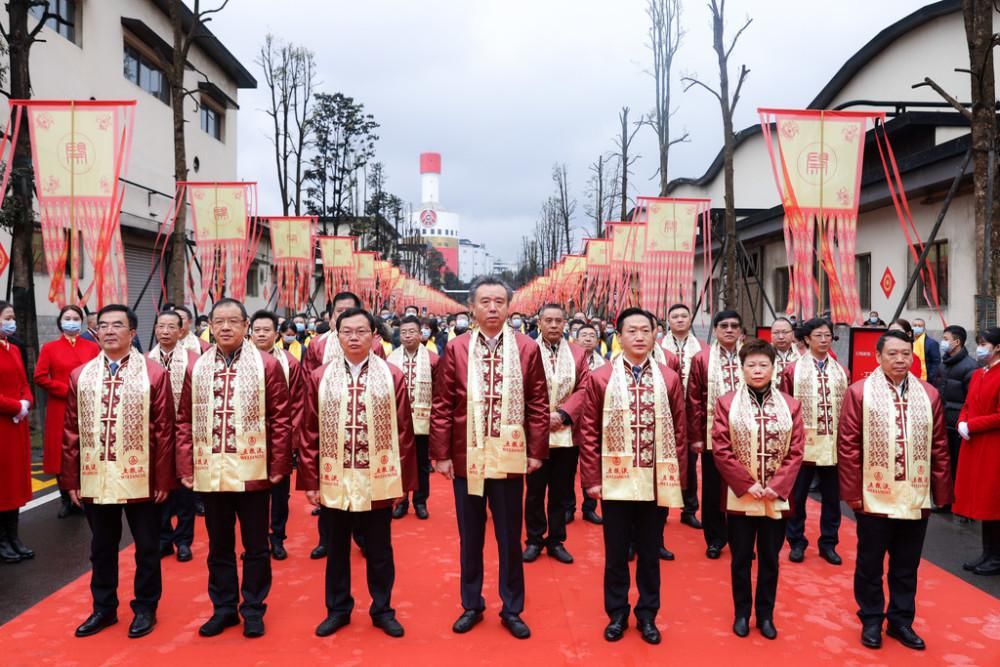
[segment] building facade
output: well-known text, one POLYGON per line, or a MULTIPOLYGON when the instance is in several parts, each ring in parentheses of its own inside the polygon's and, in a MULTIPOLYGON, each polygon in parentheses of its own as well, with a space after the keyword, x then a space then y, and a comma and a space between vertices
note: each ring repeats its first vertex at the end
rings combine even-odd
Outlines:
POLYGON ((458 276, 460 281, 467 284, 480 275, 493 275, 496 260, 486 249, 485 245, 475 243, 467 239, 459 239, 459 272, 458 276))
POLYGON ((418 242, 427 243, 439 251, 444 258, 446 270, 460 277, 459 237, 460 223, 458 214, 445 210, 440 204, 441 155, 437 153, 421 153, 420 158, 421 190, 421 204, 415 207, 411 215, 411 226, 418 242))

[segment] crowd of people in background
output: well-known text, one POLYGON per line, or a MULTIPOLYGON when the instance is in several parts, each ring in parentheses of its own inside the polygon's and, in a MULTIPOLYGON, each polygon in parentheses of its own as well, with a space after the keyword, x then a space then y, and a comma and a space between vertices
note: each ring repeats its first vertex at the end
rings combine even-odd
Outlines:
POLYGON ((912 649, 925 647, 913 628, 917 569, 930 511, 982 522, 982 552, 962 565, 977 576, 1000 575, 1000 328, 975 333, 951 324, 935 341, 923 319, 884 321, 873 310, 863 326, 886 329, 875 350, 880 367, 856 384, 832 350, 837 330, 829 318, 776 317, 767 343, 749 334, 739 313, 727 310, 713 314, 709 340, 697 339, 690 307, 676 303, 663 321, 635 307, 608 318, 549 304, 536 313, 509 312, 511 289, 498 280, 485 279, 473 285, 469 311, 441 314, 410 307, 367 312, 353 293, 337 294, 321 314, 247 313, 242 303, 223 298, 205 315, 168 302, 156 317, 152 350, 143 355, 134 312, 114 305, 92 314, 68 305, 56 316, 60 335, 41 347, 30 386, 13 306, 0 302, 0 465, 0 561, 16 563, 36 555, 19 537, 18 512, 32 498, 29 415, 44 393, 43 471, 59 479, 59 519, 84 513, 92 529, 94 614, 77 629, 77 636, 93 635, 116 621, 117 553, 123 508, 138 549, 132 637, 152 631, 161 586, 159 558, 192 561, 195 516, 206 516, 211 616, 199 632, 212 637, 243 620, 246 637, 261 636, 272 560, 284 560, 291 470, 314 507, 319 543, 309 556, 327 559, 327 616, 315 632, 326 637, 348 624, 351 612, 349 553, 351 536, 368 560, 372 622, 394 638, 404 633, 389 602, 394 574, 389 523, 406 518, 412 503, 417 519, 426 520, 432 470, 453 484, 462 544, 461 615, 453 629, 464 634, 482 619, 482 548, 487 502, 494 516, 500 561, 501 621, 514 637, 525 638, 523 564, 547 555, 570 566, 566 527, 576 516, 578 473, 584 521, 604 526, 606 640, 618 641, 628 626, 628 561, 638 557, 636 618, 643 640, 658 644, 659 560, 675 560, 662 538, 670 508, 679 511, 681 523, 703 532, 709 560, 730 549, 736 635, 747 636, 752 612, 762 635, 773 640, 779 552, 787 541, 792 564, 807 557, 806 500, 811 491, 822 497, 818 556, 837 567, 843 502, 856 516, 858 537, 855 589, 864 646, 878 648, 886 617, 888 634, 912 649), (356 474, 368 466, 369 447, 387 453, 395 476, 384 484, 356 474), (523 450, 496 470, 482 452, 503 441, 504 450, 520 439, 523 450), (242 601, 237 579, 234 527, 239 522, 244 543, 242 601), (888 612, 882 588, 885 553, 890 554, 888 612), (122 462, 113 455, 123 441, 137 454, 122 462), (213 457, 238 453, 239 463, 212 463, 213 457), (751 590, 751 562, 757 561, 757 589, 751 590))

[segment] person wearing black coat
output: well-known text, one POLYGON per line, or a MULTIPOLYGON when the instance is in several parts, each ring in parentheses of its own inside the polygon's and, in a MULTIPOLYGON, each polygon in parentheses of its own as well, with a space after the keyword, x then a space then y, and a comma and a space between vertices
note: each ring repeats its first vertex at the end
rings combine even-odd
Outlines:
MULTIPOLYGON (((976 360, 970 356, 965 348, 968 332, 961 326, 953 325, 945 328, 940 345, 942 360, 936 376, 933 381, 941 396, 944 406, 953 481, 956 473, 960 446, 962 440, 957 430, 957 424, 961 410, 964 404, 972 374, 978 367, 976 360)), ((941 507, 939 511, 949 511, 950 507, 941 507)))

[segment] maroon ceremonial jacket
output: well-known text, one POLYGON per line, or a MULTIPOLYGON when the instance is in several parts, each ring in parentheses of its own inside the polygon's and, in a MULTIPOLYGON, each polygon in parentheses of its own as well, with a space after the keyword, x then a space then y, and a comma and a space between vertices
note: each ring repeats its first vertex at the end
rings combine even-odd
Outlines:
MULTIPOLYGON (((302 445, 300 449, 296 488, 300 490, 319 490, 320 435, 319 430, 319 388, 328 364, 313 371, 307 379, 307 395, 302 426, 302 445)), ((417 488, 417 468, 415 446, 409 395, 403 372, 391 364, 387 364, 391 373, 395 392, 402 489, 404 496, 417 488)), ((394 499, 372 501, 372 510, 392 507, 394 499)), ((363 449, 365 454, 363 458, 366 463, 357 467, 368 468, 367 445, 355 444, 356 449, 352 458, 356 460, 357 451, 363 449)))
MULTIPOLYGON (((292 413, 294 409, 289 398, 289 390, 280 364, 271 354, 260 352, 264 368, 265 420, 267 442, 267 477, 279 475, 284 477, 290 475, 292 470, 292 413)), ((178 412, 177 437, 177 476, 181 478, 194 476, 192 426, 192 393, 189 389, 186 396, 182 396, 181 406, 178 412)), ((271 489, 270 479, 245 481, 245 492, 271 489)), ((217 347, 208 354, 219 354, 217 347)), ((189 382, 193 367, 189 367, 189 382)))
MULTIPOLYGON (((687 392, 688 424, 688 443, 704 442, 707 434, 708 371, 711 346, 705 346, 692 360, 690 365, 687 392)), ((737 368, 737 374, 742 372, 737 368)))
MULTIPOLYGON (((603 441, 603 422, 605 395, 613 370, 613 364, 626 363, 623 355, 591 372, 586 387, 586 398, 581 410, 582 420, 580 431, 580 477, 584 489, 602 485, 602 468, 601 461, 603 441)), ((688 447, 686 409, 683 388, 679 375, 673 369, 661 364, 655 364, 654 369, 660 372, 666 386, 669 410, 671 409, 679 470, 685 471, 687 467, 688 447)), ((682 488, 686 488, 687 477, 684 473, 680 475, 682 488)))
POLYGON ((289 407, 291 418, 291 447, 295 450, 300 450, 302 445, 302 425, 304 420, 307 395, 307 380, 302 366, 288 350, 278 350, 279 353, 284 354, 289 367, 288 382, 288 390, 290 402, 289 407))
MULTIPOLYGON (((313 371, 323 365, 325 353, 325 347, 332 338, 335 344, 339 344, 336 330, 331 328, 328 336, 318 336, 314 337, 302 355, 301 365, 306 376, 310 375, 313 371)), ((373 336, 372 351, 377 356, 384 359, 385 355, 381 343, 381 339, 373 336)))
MULTIPOLYGON (((558 408, 570 418, 572 431, 575 445, 580 437, 581 410, 586 409, 586 385, 591 372, 588 360, 588 354, 581 346, 574 344, 568 344, 571 352, 576 370, 576 378, 573 391, 564 400, 558 408)), ((547 343, 543 342, 541 348, 541 355, 548 354, 547 343)))
MULTIPOLYGON (((456 337, 449 342, 440 361, 433 393, 429 443, 429 456, 432 461, 453 460, 455 476, 466 477, 466 455, 467 387, 469 346, 480 333, 476 329, 456 337)), ((523 334, 515 333, 521 364, 524 400, 524 423, 527 456, 536 459, 548 459, 549 410, 547 384, 539 346, 536 341, 523 334)), ((509 327, 502 335, 510 335, 509 327)))
MULTIPOLYGON (((177 487, 177 475, 175 471, 175 447, 179 446, 185 436, 175 424, 175 412, 169 374, 159 363, 142 354, 150 384, 149 413, 149 495, 144 498, 127 500, 128 503, 149 501, 155 491, 169 492, 177 487)), ((78 406, 77 398, 79 377, 84 367, 80 366, 70 374, 65 413, 62 466, 60 476, 60 487, 69 490, 81 490, 78 406)))
MULTIPOLYGON (((732 391, 717 399, 714 414, 712 437, 713 443, 713 460, 723 482, 721 490, 722 510, 726 508, 727 490, 731 488, 737 497, 743 496, 755 482, 746 468, 735 455, 731 443, 729 416, 736 393, 732 391)), ((800 402, 785 392, 780 392, 788 406, 792 420, 792 428, 788 452, 767 485, 778 494, 779 498, 786 500, 791 497, 792 491, 801 466, 804 452, 805 436, 800 402)), ((791 512, 787 511, 782 514, 787 517, 791 512)), ((746 387, 741 391, 750 391, 746 387)))
MULTIPOLYGON (((838 469, 841 500, 850 504, 862 502, 863 458, 863 409, 864 379, 849 386, 844 396, 838 430, 838 469)), ((953 500, 953 488, 950 470, 950 458, 942 403, 938 391, 927 382, 918 380, 926 391, 931 403, 933 425, 932 429, 930 461, 931 469, 931 494, 933 502, 938 506, 951 504, 953 500)), ((927 515, 928 511, 924 509, 923 514, 927 515)))

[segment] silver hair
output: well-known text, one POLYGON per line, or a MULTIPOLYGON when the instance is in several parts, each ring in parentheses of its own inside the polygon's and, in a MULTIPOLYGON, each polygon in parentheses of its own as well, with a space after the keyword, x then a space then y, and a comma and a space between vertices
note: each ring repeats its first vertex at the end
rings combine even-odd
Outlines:
POLYGON ((501 286, 505 289, 508 303, 512 300, 513 292, 512 288, 504 281, 493 276, 479 276, 472 281, 469 290, 469 304, 474 303, 477 290, 483 286, 492 286, 496 285, 501 286))

